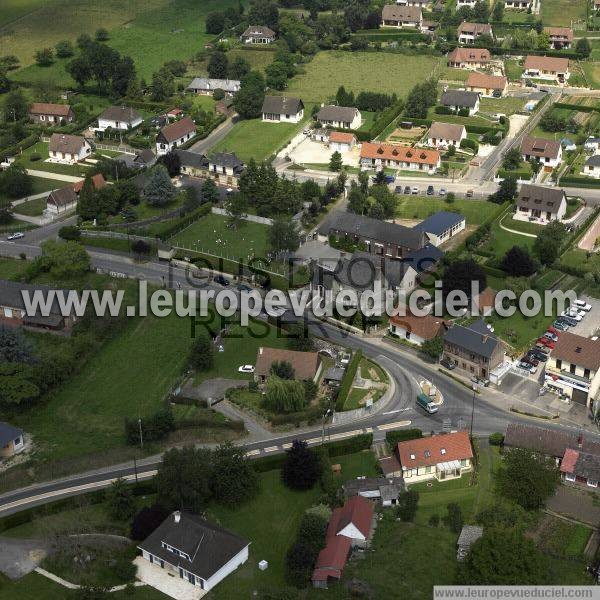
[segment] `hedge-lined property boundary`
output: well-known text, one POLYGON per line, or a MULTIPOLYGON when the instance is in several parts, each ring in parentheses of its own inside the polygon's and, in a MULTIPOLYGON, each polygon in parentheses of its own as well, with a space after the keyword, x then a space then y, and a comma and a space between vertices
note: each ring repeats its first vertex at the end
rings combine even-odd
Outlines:
POLYGON ((339 412, 343 411, 347 399, 351 389, 360 362, 362 358, 362 352, 359 348, 354 354, 350 363, 347 368, 341 383, 336 401, 336 410, 339 412))

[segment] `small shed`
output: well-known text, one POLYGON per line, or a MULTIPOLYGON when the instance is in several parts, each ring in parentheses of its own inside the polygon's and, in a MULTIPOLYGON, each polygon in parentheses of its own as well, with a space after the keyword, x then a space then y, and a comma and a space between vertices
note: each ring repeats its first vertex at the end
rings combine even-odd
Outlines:
POLYGON ((339 367, 330 367, 325 373, 323 378, 323 382, 328 385, 333 386, 339 386, 343 378, 346 369, 339 367))
POLYGON ((465 525, 462 529, 457 542, 457 561, 463 561, 469 552, 471 547, 483 534, 483 527, 479 526, 465 525))

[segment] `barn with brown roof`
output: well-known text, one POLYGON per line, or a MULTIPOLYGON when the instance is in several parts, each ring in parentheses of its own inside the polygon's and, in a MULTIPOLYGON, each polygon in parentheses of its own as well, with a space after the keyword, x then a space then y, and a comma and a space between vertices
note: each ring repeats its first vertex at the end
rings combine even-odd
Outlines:
POLYGON ((255 379, 260 382, 265 382, 271 374, 271 370, 273 363, 280 362, 286 362, 290 363, 294 371, 294 378, 297 380, 311 380, 316 381, 321 371, 322 363, 318 352, 304 352, 282 349, 266 347, 261 347, 258 349, 255 366, 255 379))
POLYGON ((59 125, 63 123, 69 123, 73 121, 74 115, 70 105, 66 105, 49 103, 39 103, 32 103, 29 109, 29 117, 32 122, 43 125, 59 125))

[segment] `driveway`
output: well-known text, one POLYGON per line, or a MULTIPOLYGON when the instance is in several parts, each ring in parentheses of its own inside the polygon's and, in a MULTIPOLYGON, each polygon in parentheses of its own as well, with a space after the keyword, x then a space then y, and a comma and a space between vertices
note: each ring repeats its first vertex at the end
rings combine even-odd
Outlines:
POLYGON ((500 388, 503 393, 509 395, 518 400, 530 403, 537 399, 541 385, 536 378, 539 377, 539 368, 537 373, 528 377, 522 377, 510 372, 503 378, 500 388))
POLYGON ((23 539, 17 539, 2 537, 0 540, 0 571, 5 575, 11 579, 18 579, 31 572, 38 566, 48 553, 48 543, 39 540, 23 539))
POLYGON ((593 307, 582 320, 575 326, 570 328, 569 331, 575 334, 585 337, 590 337, 594 335, 597 335, 600 329, 600 300, 592 297, 581 296, 580 299, 585 301, 593 307))
POLYGON ((182 396, 206 401, 213 404, 223 399, 228 389, 247 387, 248 380, 217 378, 206 380, 196 386, 191 381, 185 384, 182 390, 182 396))
POLYGON ((214 146, 219 142, 226 137, 227 134, 231 131, 235 124, 234 120, 235 114, 234 117, 229 118, 212 131, 205 139, 199 141, 190 147, 189 151, 200 154, 205 154, 214 146))
POLYGON ((547 501, 546 506, 548 510, 584 523, 588 523, 596 527, 600 521, 600 495, 593 491, 584 489, 580 489, 570 486, 561 484, 558 488, 554 496, 547 501))
MULTIPOLYGON (((300 142, 291 150, 285 151, 294 162, 304 164, 328 164, 333 153, 333 151, 324 143, 311 140, 308 136, 300 142)), ((350 166, 358 167, 360 152, 359 148, 356 147, 350 151, 341 153, 343 163, 350 166)))

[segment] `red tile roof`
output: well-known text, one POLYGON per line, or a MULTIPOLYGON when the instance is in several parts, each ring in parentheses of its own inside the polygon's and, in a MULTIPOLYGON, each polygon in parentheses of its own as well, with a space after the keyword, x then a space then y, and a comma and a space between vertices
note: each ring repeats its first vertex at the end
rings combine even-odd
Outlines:
POLYGON ((456 47, 448 56, 448 61, 455 63, 481 63, 488 62, 492 59, 489 50, 476 48, 468 48, 456 47))
POLYGON ((355 138, 354 134, 342 132, 334 131, 329 135, 330 142, 347 143, 352 143, 355 138))
POLYGON ((408 314, 405 316, 393 316, 390 320, 391 323, 412 333, 425 340, 430 340, 438 336, 445 327, 445 322, 441 319, 429 314, 423 317, 419 317, 412 314, 408 314))
POLYGON ((560 467, 560 471, 564 473, 573 473, 575 469, 576 464, 579 457, 579 452, 573 449, 567 448, 565 451, 560 467))
POLYGON ((29 114, 49 115, 63 117, 68 117, 71 112, 71 108, 70 105, 66 105, 49 103, 32 103, 29 110, 29 114))
POLYGON ((438 164, 440 160, 440 155, 438 151, 410 147, 398 145, 380 143, 364 142, 361 147, 360 158, 380 159, 411 163, 434 165, 438 164))
POLYGON ((477 72, 473 72, 469 74, 466 85, 467 88, 472 87, 499 90, 504 90, 507 84, 507 78, 502 76, 495 76, 477 72))
POLYGON ((573 41, 573 30, 568 27, 544 27, 543 31, 548 34, 552 39, 553 37, 560 38, 564 38, 566 41, 571 42, 573 41))
POLYGON ((325 579, 328 576, 336 576, 331 573, 327 573, 327 570, 336 569, 341 572, 344 567, 352 544, 352 540, 345 536, 335 536, 328 540, 326 546, 319 553, 315 566, 315 573, 313 573, 313 578, 318 580, 325 575, 325 579), (317 574, 317 570, 322 570, 326 573, 317 574))
POLYGON ((335 536, 348 525, 351 523, 367 538, 371 530, 372 520, 374 509, 373 504, 361 496, 354 496, 346 501, 343 507, 334 509, 329 524, 326 537, 329 538, 335 536))
MULTIPOLYGON (((99 173, 92 176, 92 183, 95 190, 98 190, 106 186, 107 184, 102 174, 99 173)), ((79 193, 83 187, 85 180, 81 180, 73 184, 73 189, 75 193, 79 193)))
POLYGON ((461 431, 454 433, 437 435, 398 443, 397 449, 400 462, 404 468, 413 468, 425 466, 432 466, 440 463, 464 459, 469 459, 473 457, 473 452, 467 431, 461 431))

